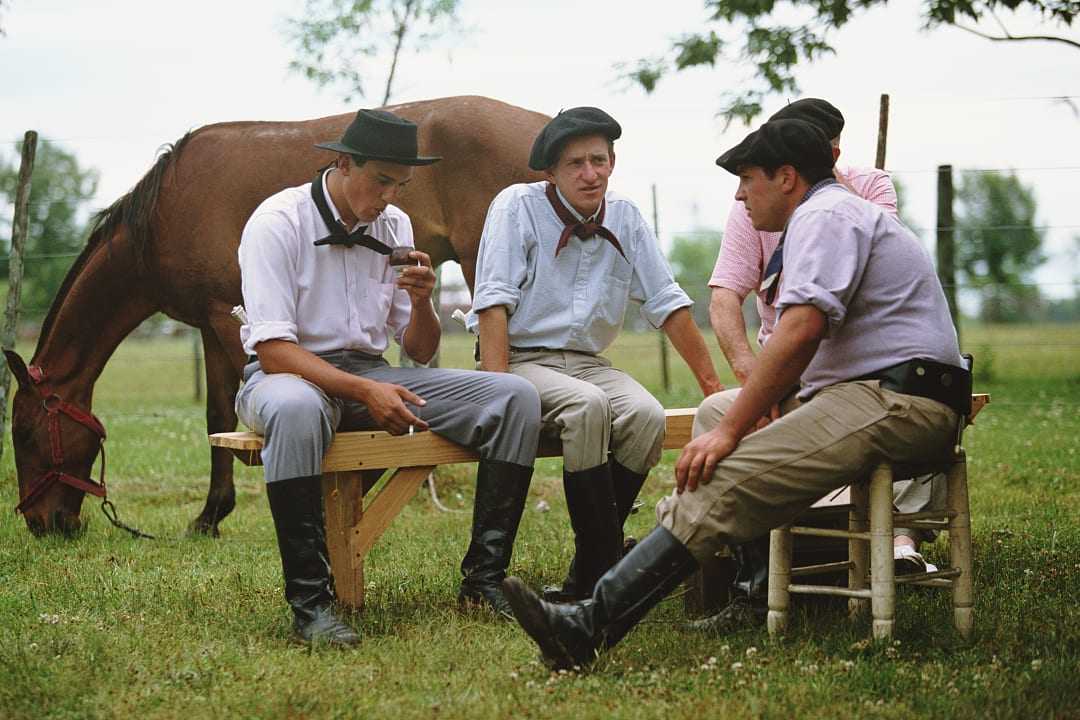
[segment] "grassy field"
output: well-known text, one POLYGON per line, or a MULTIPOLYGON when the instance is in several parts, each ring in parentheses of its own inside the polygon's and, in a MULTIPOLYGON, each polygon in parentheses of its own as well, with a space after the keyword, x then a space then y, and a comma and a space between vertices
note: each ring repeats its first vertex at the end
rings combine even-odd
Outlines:
MULTIPOLYGON (((33 538, 11 509, 17 500, 9 438, 4 437, 0 512, 0 718, 70 718, 629 717, 1080 717, 1080 327, 1075 326, 965 327, 964 345, 978 356, 978 390, 992 392, 994 402, 967 434, 976 548, 976 636, 966 645, 952 632, 947 595, 912 588, 900 594, 896 642, 882 647, 867 644, 867 625, 850 627, 836 611, 799 612, 787 640, 772 643, 762 629, 717 640, 685 631, 681 599, 669 599, 589 674, 548 674, 536 660, 535 648, 514 625, 457 610, 458 566, 468 538, 472 467, 462 466, 440 470, 440 496, 454 512, 440 512, 423 493, 412 502, 370 556, 367 568, 368 606, 354 621, 365 642, 357 651, 314 650, 291 644, 273 530, 258 471, 237 466, 238 503, 217 540, 185 536, 185 527, 203 505, 209 464, 202 407, 193 401, 190 340, 125 342, 97 385, 94 409, 109 430, 109 486, 122 518, 159 536, 157 540, 136 540, 110 527, 92 501, 82 508, 89 529, 78 539, 33 538)), ((540 461, 515 553, 514 570, 535 586, 560 579, 571 551, 557 461, 540 461)), ((692 405, 699 399, 689 374, 672 354, 672 389, 661 391, 655 335, 626 335, 609 355, 672 407, 692 405)), ((630 519, 631 533, 642 535, 653 525, 651 508, 671 487, 672 452, 645 486, 645 509, 630 519)), ((470 348, 459 335, 446 343, 444 366, 469 367, 470 348)))

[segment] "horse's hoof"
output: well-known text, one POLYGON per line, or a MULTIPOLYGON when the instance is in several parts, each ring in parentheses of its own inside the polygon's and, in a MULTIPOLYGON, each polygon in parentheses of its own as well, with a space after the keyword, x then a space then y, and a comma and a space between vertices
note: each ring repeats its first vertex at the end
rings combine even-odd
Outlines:
POLYGON ((187 532, 188 536, 200 535, 209 536, 215 538, 220 538, 220 533, 217 524, 208 522, 200 518, 197 518, 188 525, 187 532))

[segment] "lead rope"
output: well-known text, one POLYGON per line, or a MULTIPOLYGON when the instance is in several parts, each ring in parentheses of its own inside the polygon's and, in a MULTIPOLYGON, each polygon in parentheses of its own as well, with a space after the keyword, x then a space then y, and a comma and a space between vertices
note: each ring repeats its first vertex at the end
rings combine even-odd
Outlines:
MULTIPOLYGON (((156 537, 124 523, 119 518, 114 504, 107 498, 107 490, 101 502, 101 508, 103 513, 113 526, 129 533, 135 538, 148 539, 156 539, 156 537)), ((100 446, 100 450, 102 461, 101 466, 100 483, 103 489, 105 489, 105 474, 106 462, 104 440, 100 446)))

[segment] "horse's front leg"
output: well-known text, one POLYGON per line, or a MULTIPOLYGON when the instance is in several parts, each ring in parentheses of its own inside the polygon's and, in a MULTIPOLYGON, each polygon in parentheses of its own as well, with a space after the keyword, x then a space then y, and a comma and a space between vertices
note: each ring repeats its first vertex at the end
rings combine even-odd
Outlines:
MULTIPOLYGON (((239 385, 240 375, 214 329, 205 328, 201 330, 203 340, 207 385, 207 434, 235 431, 237 424, 234 401, 239 385)), ((233 477, 233 455, 225 448, 211 448, 211 470, 210 485, 205 505, 201 513, 189 524, 189 532, 219 536, 218 525, 235 507, 235 491, 233 477)), ((233 326, 229 329, 239 332, 233 321, 226 319, 233 326)))

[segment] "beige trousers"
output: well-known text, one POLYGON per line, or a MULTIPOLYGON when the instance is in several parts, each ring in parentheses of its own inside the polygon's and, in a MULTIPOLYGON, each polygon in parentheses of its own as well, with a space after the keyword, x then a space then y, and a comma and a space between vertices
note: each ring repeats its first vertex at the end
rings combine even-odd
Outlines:
POLYGON ((607 462, 609 453, 622 465, 634 473, 645 474, 659 461, 666 428, 665 410, 653 396, 625 372, 612 367, 610 361, 600 356, 568 351, 536 350, 521 351, 511 350, 509 369, 512 373, 528 380, 535 386, 540 396, 542 421, 546 429, 557 433, 563 444, 564 469, 570 472, 585 470, 607 462))
MULTIPOLYGON (((910 479, 897 480, 893 485, 894 505, 902 514, 944 509, 946 496, 946 486, 945 475, 939 474, 910 479)), ((739 388, 735 387, 715 394, 706 399, 696 411, 692 437, 696 437, 712 429, 729 410, 739 392, 739 388)), ((936 536, 935 531, 895 527, 894 536, 906 536, 931 542, 936 536)), ((793 394, 780 403, 781 416, 789 413, 801 404, 793 394)))
MULTIPOLYGON (((937 401, 881 389, 877 381, 838 383, 819 392, 811 401, 798 405, 766 427, 743 438, 736 450, 718 465, 712 479, 694 492, 674 493, 657 506, 657 521, 675 535, 700 561, 706 561, 726 545, 746 542, 791 521, 822 496, 868 473, 880 459, 904 463, 922 463, 929 457, 944 455, 955 438, 957 413, 937 401)), ((730 391, 706 398, 695 417, 695 436, 711 430, 723 414, 716 406, 730 407, 730 391)))

